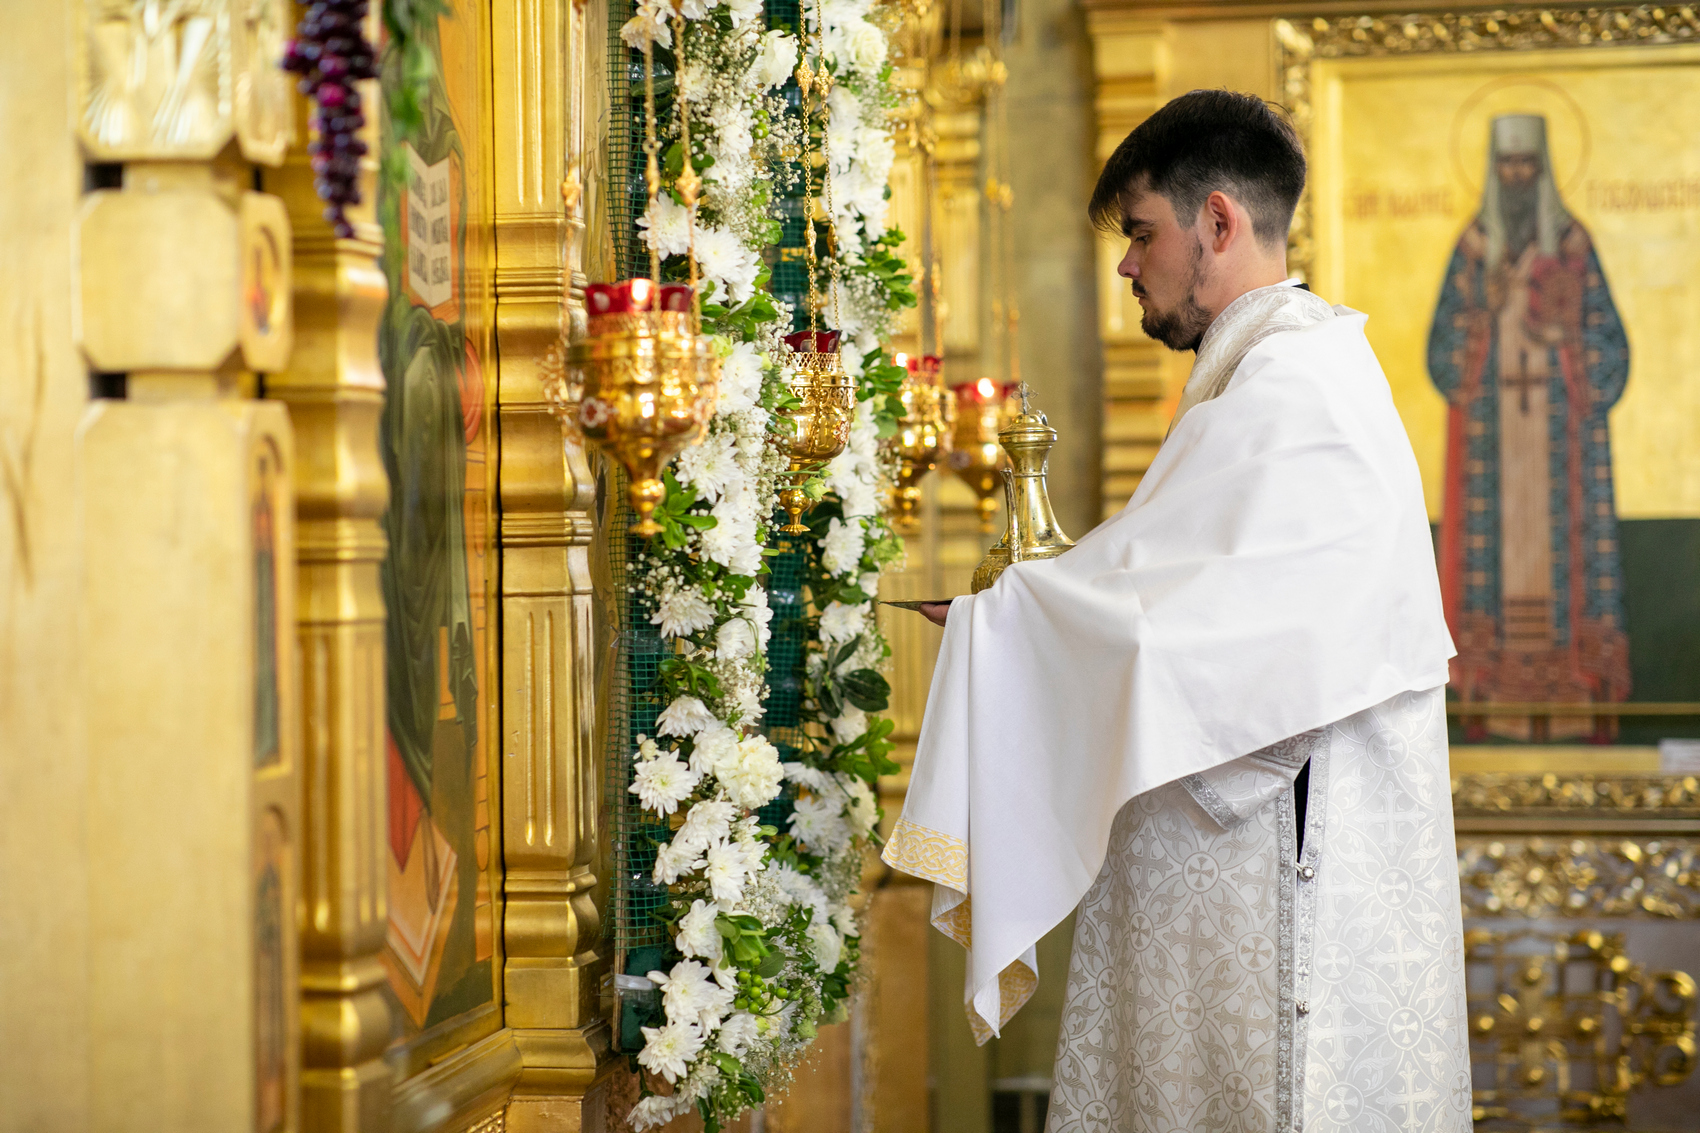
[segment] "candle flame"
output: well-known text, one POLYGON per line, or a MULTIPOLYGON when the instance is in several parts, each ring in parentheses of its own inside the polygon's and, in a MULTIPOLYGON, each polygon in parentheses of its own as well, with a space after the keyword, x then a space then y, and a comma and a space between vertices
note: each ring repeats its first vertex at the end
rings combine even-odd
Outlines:
POLYGON ((631 293, 634 304, 647 304, 650 298, 650 293, 653 286, 652 281, 642 278, 634 278, 631 282, 631 293))
POLYGON ((902 367, 907 365, 908 357, 904 352, 896 352, 893 357, 893 361, 896 366, 902 367))
POLYGON ((996 388, 993 382, 987 377, 982 377, 976 384, 977 391, 982 398, 990 399, 996 395, 996 388))

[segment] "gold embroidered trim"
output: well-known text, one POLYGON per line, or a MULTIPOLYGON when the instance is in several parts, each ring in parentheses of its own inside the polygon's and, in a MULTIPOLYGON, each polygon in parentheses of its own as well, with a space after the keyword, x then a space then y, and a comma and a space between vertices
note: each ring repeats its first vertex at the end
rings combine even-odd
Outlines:
POLYGON ((912 822, 900 815, 881 856, 887 864, 910 875, 967 893, 967 847, 964 841, 912 822))
MULTIPOLYGON (((1016 961, 1007 966, 999 975, 1000 1006, 998 1028, 1002 1028, 1031 997, 1037 989, 1038 975, 1022 961, 1016 961)), ((983 1045, 993 1037, 993 1029, 979 1016, 971 1003, 966 1007, 969 1024, 977 1045, 983 1045)))
POLYGON ((959 904, 933 918, 932 923, 941 932, 966 949, 972 949, 972 930, 971 926, 972 910, 971 897, 965 899, 959 904))

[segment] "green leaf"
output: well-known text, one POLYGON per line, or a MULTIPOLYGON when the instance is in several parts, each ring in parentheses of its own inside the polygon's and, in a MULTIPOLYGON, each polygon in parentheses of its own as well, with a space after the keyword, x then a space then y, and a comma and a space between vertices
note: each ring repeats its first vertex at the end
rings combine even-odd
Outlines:
POLYGON ((857 708, 870 712, 884 711, 889 705, 890 687, 886 678, 873 669, 864 668, 853 671, 842 678, 841 685, 845 699, 857 708))
POLYGON ((775 951, 767 955, 756 969, 756 973, 765 979, 773 978, 781 973, 788 957, 783 953, 775 951))

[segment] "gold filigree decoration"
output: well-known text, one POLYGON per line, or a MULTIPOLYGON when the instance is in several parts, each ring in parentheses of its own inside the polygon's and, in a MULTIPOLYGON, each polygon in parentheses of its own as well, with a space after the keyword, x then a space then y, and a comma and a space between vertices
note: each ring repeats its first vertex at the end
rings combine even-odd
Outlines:
POLYGON ((1466 915, 1511 915, 1533 917, 1646 915, 1676 919, 1700 918, 1700 843, 1690 838, 1604 838, 1559 836, 1549 838, 1459 837, 1458 855, 1462 902, 1466 915))
POLYGON ((466 1128, 462 1133, 505 1133, 505 1112, 498 1111, 483 1118, 466 1128))
MULTIPOLYGON (((1400 15, 1355 15, 1274 21, 1283 100, 1302 138, 1310 142, 1313 122, 1312 73, 1315 61, 1338 58, 1640 45, 1700 42, 1700 14, 1693 5, 1646 5, 1569 10, 1554 8, 1500 9, 1482 12, 1418 12, 1400 15)), ((1313 266, 1313 221, 1308 184, 1294 218, 1289 243, 1289 262, 1294 270, 1308 276, 1313 266)))
POLYGON ((207 159, 216 155, 233 132, 233 68, 229 0, 183 0, 168 5, 157 0, 84 0, 74 7, 80 18, 81 42, 76 52, 80 136, 89 155, 96 160, 207 159))
POLYGON ((1585 931, 1569 934, 1473 930, 1466 935, 1472 1066, 1476 1068, 1474 1120, 1551 1121, 1554 1108, 1567 1125, 1624 1121, 1629 1093, 1649 1083, 1667 1087, 1681 1083, 1692 1072, 1695 1056, 1695 982, 1684 972, 1647 973, 1625 954, 1622 934, 1585 931), (1491 1077, 1491 1085, 1482 1085, 1484 1069, 1491 1077))
POLYGON ((946 834, 920 825, 900 815, 881 855, 883 860, 894 869, 967 893, 967 847, 965 842, 946 834))
POLYGON ((1455 812, 1459 817, 1508 816, 1524 811, 1546 816, 1555 811, 1606 811, 1622 817, 1670 819, 1700 817, 1700 778, 1693 776, 1631 775, 1576 775, 1500 773, 1465 775, 1451 781, 1455 812))

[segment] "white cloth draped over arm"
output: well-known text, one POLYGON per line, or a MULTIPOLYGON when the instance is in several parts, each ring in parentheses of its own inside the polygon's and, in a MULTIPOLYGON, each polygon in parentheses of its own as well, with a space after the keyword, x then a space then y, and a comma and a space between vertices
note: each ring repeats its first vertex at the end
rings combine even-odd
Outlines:
POLYGON ((1418 469, 1359 314, 1340 308, 1314 325, 1267 335, 1249 348, 1220 395, 1195 405, 1177 422, 1128 506, 1057 559, 1016 563, 988 591, 952 602, 906 803, 883 857, 893 867, 938 883, 934 922, 969 949, 968 1014, 981 1041, 995 1033, 1035 988, 1034 944, 1073 910, 1100 870, 1115 814, 1133 796, 1213 769, 1376 705, 1397 693, 1445 684, 1452 642, 1445 628, 1418 469))

